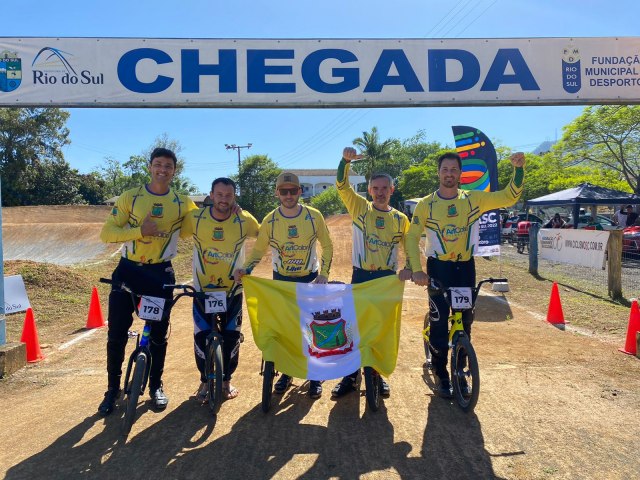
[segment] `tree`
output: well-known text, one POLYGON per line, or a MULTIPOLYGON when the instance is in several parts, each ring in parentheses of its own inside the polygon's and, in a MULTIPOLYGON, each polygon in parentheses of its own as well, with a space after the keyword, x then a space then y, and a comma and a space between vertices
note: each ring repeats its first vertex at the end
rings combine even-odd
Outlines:
POLYGON ((117 196, 124 191, 150 182, 149 160, 152 150, 159 147, 170 149, 176 154, 177 160, 176 172, 171 186, 181 193, 186 194, 193 194, 198 193, 197 187, 187 178, 182 175, 185 161, 181 155, 182 147, 178 141, 170 138, 164 133, 155 139, 151 145, 140 154, 130 156, 128 161, 122 163, 111 157, 105 157, 105 164, 97 171, 92 172, 105 182, 107 197, 117 196))
POLYGON ((2 178, 2 204, 6 206, 23 205, 25 200, 25 186, 34 172, 27 173, 28 168, 38 164, 43 165, 47 163, 64 161, 62 148, 69 143, 69 131, 65 126, 70 113, 57 108, 31 108, 22 108, 0 109, 0 174, 2 178))
POLYGON ((620 178, 627 182, 633 192, 640 193, 640 106, 603 105, 586 107, 582 114, 568 125, 564 127, 562 139, 554 148, 554 152, 561 156, 564 165, 576 165, 597 166, 617 173, 620 178))
POLYGON ((423 197, 438 189, 439 185, 438 169, 437 158, 442 154, 451 150, 438 150, 428 155, 421 163, 412 166, 402 172, 398 182, 398 187, 405 198, 423 197))
POLYGON ((406 170, 412 166, 420 164, 428 157, 439 151, 443 148, 441 144, 437 142, 425 142, 426 132, 420 129, 414 136, 401 140, 393 139, 390 149, 390 159, 381 170, 385 173, 389 174, 392 178, 396 179, 406 170))
POLYGON ((363 132, 362 137, 358 137, 353 140, 353 144, 359 148, 363 157, 362 161, 354 163, 353 169, 356 173, 364 175, 368 183, 371 174, 375 172, 384 165, 390 159, 393 140, 390 139, 380 142, 377 127, 373 126, 370 132, 363 132))
POLYGON ((332 186, 328 188, 318 195, 314 196, 309 203, 312 207, 316 208, 326 217, 339 214, 346 213, 346 208, 340 197, 336 188, 332 186))
POLYGON ((268 212, 272 210, 278 205, 278 201, 275 195, 275 184, 277 177, 282 171, 267 155, 252 155, 246 157, 241 163, 239 174, 232 177, 236 182, 243 184, 243 190, 237 200, 240 205, 251 213, 260 221, 268 212), (241 182, 237 181, 241 178, 241 182))

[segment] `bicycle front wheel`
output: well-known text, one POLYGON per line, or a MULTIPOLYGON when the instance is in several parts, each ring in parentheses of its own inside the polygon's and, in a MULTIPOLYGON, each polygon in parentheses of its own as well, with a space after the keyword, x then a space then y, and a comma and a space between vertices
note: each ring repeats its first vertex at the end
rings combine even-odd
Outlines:
POLYGON ((451 358, 451 365, 453 393, 455 399, 462 410, 466 412, 472 411, 476 405, 479 397, 480 385, 480 379, 479 368, 476 353, 468 337, 462 334, 458 339, 454 346, 451 358))
POLYGON ((139 398, 142 393, 143 384, 148 361, 147 354, 142 352, 137 355, 135 360, 135 364, 131 383, 129 384, 126 393, 126 408, 123 423, 123 432, 126 437, 129 434, 132 426, 135 421, 136 410, 139 398))
POLYGON ((261 406, 264 413, 268 412, 271 406, 272 393, 273 387, 273 382, 275 374, 275 370, 274 363, 270 361, 266 361, 265 360, 262 373, 263 377, 262 400, 261 406))
POLYGON ((377 411, 379 407, 380 397, 380 385, 381 379, 379 374, 371 367, 364 367, 365 386, 366 390, 365 393, 367 401, 369 407, 373 412, 377 411))
POLYGON ((207 379, 208 391, 208 401, 211 411, 215 416, 219 411, 222 403, 223 383, 223 370, 222 347, 219 337, 213 336, 208 343, 206 352, 205 363, 205 371, 207 379))

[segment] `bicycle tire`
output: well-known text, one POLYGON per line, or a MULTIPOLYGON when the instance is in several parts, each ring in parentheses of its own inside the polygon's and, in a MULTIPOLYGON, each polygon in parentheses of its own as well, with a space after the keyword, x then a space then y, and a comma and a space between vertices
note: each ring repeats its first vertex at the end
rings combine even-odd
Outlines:
POLYGON ((368 406, 372 411, 376 412, 379 408, 380 396, 380 375, 371 367, 364 367, 365 387, 365 394, 368 406))
POLYGON ((272 398, 273 383, 275 372, 274 363, 270 361, 265 361, 262 374, 263 376, 262 401, 261 404, 262 410, 265 414, 270 410, 272 398))
POLYGON ((453 349, 451 357, 451 365, 453 394, 456 401, 462 410, 466 412, 472 411, 475 407, 479 398, 480 386, 480 379, 479 368, 476 353, 469 339, 466 335, 461 335, 456 342, 453 349))
POLYGON ((136 358, 133 373, 132 380, 128 387, 128 393, 126 393, 126 408, 123 420, 123 432, 126 437, 129 434, 132 426, 135 421, 136 410, 139 398, 142 392, 145 374, 147 367, 147 357, 146 353, 139 353, 136 358))
MULTIPOLYGON (((425 356, 425 365, 429 370, 433 370, 432 355, 430 345, 430 341, 425 339, 423 333, 423 344, 425 356)), ((430 329, 430 321, 428 312, 425 316, 423 326, 423 332, 428 329, 430 329)))
POLYGON ((219 412, 222 402, 224 369, 223 371, 222 347, 220 340, 217 336, 213 336, 208 343, 205 360, 205 373, 207 377, 208 395, 208 403, 211 411, 215 415, 219 412))

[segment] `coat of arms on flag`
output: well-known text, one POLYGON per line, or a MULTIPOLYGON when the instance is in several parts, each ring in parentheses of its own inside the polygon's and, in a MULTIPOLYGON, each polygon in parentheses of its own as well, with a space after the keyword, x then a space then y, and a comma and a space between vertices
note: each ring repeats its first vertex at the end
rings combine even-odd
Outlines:
POLYGON ((355 285, 339 284, 312 284, 276 281, 247 276, 243 277, 244 291, 254 339, 265 360, 274 362, 276 369, 293 377, 320 380, 336 379, 349 374, 364 366, 371 366, 384 375, 390 375, 395 368, 399 341, 402 299, 404 284, 394 275, 355 285))
POLYGON ((309 344, 309 354, 318 357, 343 354, 352 350, 353 346, 352 333, 350 337, 346 328, 347 322, 341 318, 341 309, 332 309, 316 312, 312 312, 313 317, 313 321, 307 324, 307 333, 309 344))

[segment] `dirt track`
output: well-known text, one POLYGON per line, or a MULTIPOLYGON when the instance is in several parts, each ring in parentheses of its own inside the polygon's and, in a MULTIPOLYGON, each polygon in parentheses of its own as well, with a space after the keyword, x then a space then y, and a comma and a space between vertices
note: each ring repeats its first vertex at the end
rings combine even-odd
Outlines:
POLYGON ((65 265, 88 261, 116 248, 100 242, 99 233, 111 207, 101 206, 49 206, 47 207, 14 207, 2 209, 3 251, 4 260, 30 260, 65 265))
MULTIPOLYGON (((432 379, 423 369, 424 356, 419 332, 426 305, 422 288, 406 284, 399 365, 390 379, 392 395, 377 414, 366 411, 364 398, 352 395, 334 403, 329 394, 334 382, 325 382, 325 395, 315 403, 306 396, 306 384, 301 380, 265 415, 260 411, 260 355, 253 342, 247 321, 239 368, 233 380, 241 396, 224 404, 216 420, 191 398, 198 382, 193 359, 190 311, 186 302, 175 309, 164 383, 171 401, 165 413, 153 413, 145 406, 126 444, 119 433, 122 408, 105 420, 95 414, 105 386, 104 360, 105 328, 95 333, 90 339, 49 355, 45 361, 29 367, 0 384, 0 406, 4 427, 0 434, 0 473, 10 479, 69 478, 209 478, 221 474, 228 478, 446 478, 457 479, 514 478, 521 479, 638 478, 640 474, 640 417, 640 361, 617 352, 617 345, 555 329, 522 309, 509 306, 509 301, 526 306, 527 299, 506 297, 507 303, 485 295, 479 300, 473 334, 482 373, 482 392, 474 414, 463 414, 456 406, 431 394, 432 379)), ((337 219, 329 222, 335 250, 332 278, 349 281, 351 235, 347 220, 337 219)), ((255 274, 267 277, 270 267, 264 260, 255 274)))

